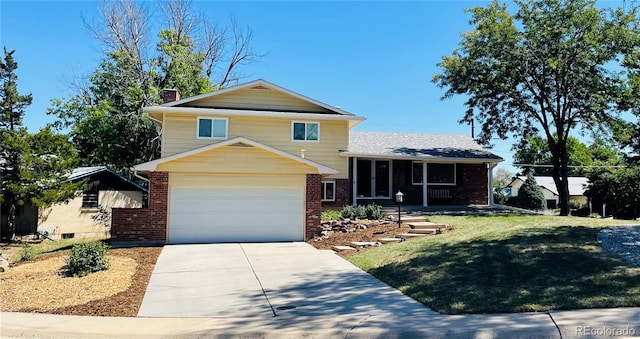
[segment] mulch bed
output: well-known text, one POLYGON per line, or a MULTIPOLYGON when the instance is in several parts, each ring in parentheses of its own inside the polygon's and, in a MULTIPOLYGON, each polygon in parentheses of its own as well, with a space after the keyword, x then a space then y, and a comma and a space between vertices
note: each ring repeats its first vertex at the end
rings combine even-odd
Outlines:
MULTIPOLYGON (((23 299, 24 305, 14 305, 14 309, 3 309, 3 311, 44 313, 68 315, 103 316, 136 317, 153 269, 163 247, 140 247, 134 248, 110 249, 107 254, 112 258, 123 258, 112 262, 121 261, 134 261, 135 272, 125 275, 114 269, 100 272, 94 274, 101 274, 101 279, 114 283, 119 280, 126 279, 128 284, 125 290, 121 289, 113 294, 94 301, 95 296, 85 292, 91 279, 80 278, 73 278, 55 279, 59 272, 51 270, 50 276, 43 276, 40 285, 36 285, 23 299), (47 295, 63 291, 78 291, 73 296, 74 300, 73 305, 53 309, 50 305, 35 308, 29 305, 29 298, 38 298, 37 293, 41 293, 43 298, 59 298, 59 295, 47 295)), ((34 280, 35 276, 33 272, 46 270, 52 265, 59 265, 62 260, 67 257, 68 253, 55 253, 40 256, 33 260, 17 264, 11 271, 23 265, 31 265, 25 274, 18 276, 12 276, 8 282, 14 285, 38 284, 39 280, 34 280)), ((11 285, 4 285, 10 289, 11 285)), ((9 275, 4 278, 9 279, 9 275)))

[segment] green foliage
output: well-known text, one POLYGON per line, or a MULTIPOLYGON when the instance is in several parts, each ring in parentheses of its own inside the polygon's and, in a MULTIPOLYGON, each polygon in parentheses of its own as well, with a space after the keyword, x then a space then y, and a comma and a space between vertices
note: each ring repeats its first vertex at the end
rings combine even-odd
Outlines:
POLYGON ((109 259, 107 255, 108 247, 103 243, 99 241, 93 241, 74 245, 71 250, 70 255, 66 260, 67 268, 67 274, 76 277, 83 277, 90 273, 101 271, 109 268, 109 259))
POLYGON ((32 247, 28 244, 24 244, 19 254, 20 260, 23 261, 29 261, 34 259, 36 255, 36 254, 32 247))
POLYGON ((343 219, 362 219, 377 220, 382 218, 382 207, 378 205, 374 204, 370 204, 366 205, 359 205, 356 207, 349 205, 344 206, 340 211, 341 217, 343 219))
POLYGON ((89 27, 93 35, 104 44, 105 52, 101 62, 86 82, 78 84, 78 91, 67 98, 54 100, 47 113, 58 117, 54 127, 62 129, 69 128, 71 139, 78 152, 83 165, 105 165, 130 176, 130 167, 160 157, 160 127, 143 111, 143 107, 162 104, 162 90, 168 88, 176 89, 183 98, 198 95, 224 87, 238 81, 236 70, 260 57, 250 49, 251 32, 240 30, 234 23, 220 30, 204 16, 195 15, 190 2, 170 0, 157 3, 166 20, 161 21, 162 28, 154 33, 148 23, 151 18, 143 2, 123 1, 103 1, 100 21, 89 27), (150 39, 153 35, 160 37, 154 46, 150 39), (218 80, 211 79, 222 72, 218 80))
POLYGON ((494 191, 494 203, 501 205, 506 205, 508 201, 509 197, 505 195, 501 189, 499 190, 494 191))
POLYGON ((355 210, 355 217, 358 219, 367 219, 367 209, 365 205, 358 205, 355 210))
POLYGON ((0 202, 8 207, 9 213, 7 217, 8 221, 7 236, 13 238, 15 234, 15 212, 18 206, 29 205, 44 206, 69 199, 74 196, 81 183, 74 183, 66 182, 66 178, 77 162, 77 153, 68 140, 67 136, 54 133, 49 125, 35 134, 30 134, 22 123, 25 108, 32 102, 31 95, 19 95, 17 91, 17 76, 15 72, 18 66, 13 57, 13 51, 9 52, 5 49, 5 54, 0 66, 0 160, 0 178, 0 202))
POLYGON ((622 219, 634 219, 640 216, 640 169, 636 166, 619 168, 594 172, 589 176, 590 184, 584 195, 591 199, 594 209, 601 212, 602 204, 606 204, 606 213, 622 219))
POLYGON ((342 219, 348 219, 353 220, 351 219, 356 219, 357 214, 356 211, 356 207, 355 207, 351 205, 346 205, 340 211, 342 219))
MULTIPOLYGON (((546 165, 553 165, 553 159, 547 139, 537 136, 526 138, 526 142, 522 143, 514 155, 514 162, 521 164, 546 165)), ((577 166, 591 166, 594 162, 593 156, 589 147, 574 137, 569 136, 567 140, 568 165, 577 167, 568 167, 568 176, 584 176, 587 172, 587 168, 577 166)), ((536 176, 552 176, 553 172, 552 166, 546 167, 542 167, 520 166, 524 169, 531 169, 536 176)))
POLYGON ((342 214, 341 211, 337 210, 326 210, 321 213, 321 221, 327 221, 338 220, 342 218, 342 214))
MULTIPOLYGON (((460 122, 480 124, 481 132, 477 138, 486 145, 496 136, 502 139, 512 137, 523 145, 529 136, 541 134, 547 139, 555 176, 564 179, 568 176, 568 137, 575 128, 583 128, 591 130, 606 129, 617 118, 611 108, 629 97, 633 71, 638 65, 636 52, 640 43, 640 32, 637 28, 640 21, 634 8, 627 12, 621 9, 610 11, 597 9, 593 0, 535 0, 531 1, 515 1, 518 11, 509 11, 507 6, 494 1, 485 7, 470 8, 472 30, 463 34, 459 46, 439 63, 442 72, 432 78, 439 87, 447 88, 444 98, 460 95, 466 96, 467 111, 460 122)), ((559 189, 561 214, 568 215, 568 190, 559 189)))
POLYGON ((534 210, 541 210, 546 208, 546 201, 544 197, 543 193, 536 181, 532 173, 533 172, 528 172, 526 180, 519 190, 516 202, 518 207, 534 210))
POLYGON ((377 220, 381 219, 383 215, 382 212, 382 207, 378 205, 374 204, 370 204, 366 205, 366 211, 367 219, 372 220, 377 220))

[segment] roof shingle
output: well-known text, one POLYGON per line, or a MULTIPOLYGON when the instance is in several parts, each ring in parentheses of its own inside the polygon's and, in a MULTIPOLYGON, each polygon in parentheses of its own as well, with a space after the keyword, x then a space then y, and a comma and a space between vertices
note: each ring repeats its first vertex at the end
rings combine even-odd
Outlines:
POLYGON ((430 134, 386 132, 373 132, 351 131, 348 154, 364 156, 368 155, 373 156, 431 158, 471 159, 477 159, 497 161, 502 161, 503 159, 484 148, 469 136, 458 134, 430 134))

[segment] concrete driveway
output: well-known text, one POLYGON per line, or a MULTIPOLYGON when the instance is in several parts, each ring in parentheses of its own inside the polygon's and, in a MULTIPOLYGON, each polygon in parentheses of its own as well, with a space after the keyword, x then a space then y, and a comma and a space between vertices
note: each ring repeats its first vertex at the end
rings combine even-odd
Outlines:
POLYGON ((159 257, 138 314, 139 317, 178 317, 183 318, 200 317, 251 318, 303 318, 351 316, 361 319, 362 315, 386 317, 397 320, 402 316, 418 317, 436 315, 433 311, 354 266, 331 251, 320 251, 303 242, 290 243, 242 243, 165 246, 159 257))

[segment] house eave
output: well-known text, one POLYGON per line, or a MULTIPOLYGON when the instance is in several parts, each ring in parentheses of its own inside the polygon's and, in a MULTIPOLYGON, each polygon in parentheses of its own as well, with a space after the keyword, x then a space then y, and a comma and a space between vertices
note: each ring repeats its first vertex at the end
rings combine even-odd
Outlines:
POLYGON ((160 117, 156 116, 163 113, 186 114, 209 115, 222 115, 231 117, 236 116, 264 117, 279 118, 307 119, 322 120, 349 121, 350 128, 366 120, 366 118, 353 115, 347 115, 320 113, 302 113, 278 111, 249 110, 239 109, 204 108, 202 107, 176 107, 152 106, 143 108, 143 111, 147 113, 154 121, 161 121, 160 117))
POLYGON ((376 154, 368 153, 341 152, 338 154, 342 157, 353 157, 362 158, 381 159, 402 160, 425 161, 441 163, 449 163, 453 162, 458 163, 498 163, 504 161, 504 159, 486 158, 470 158, 448 157, 421 156, 403 155, 376 154))

